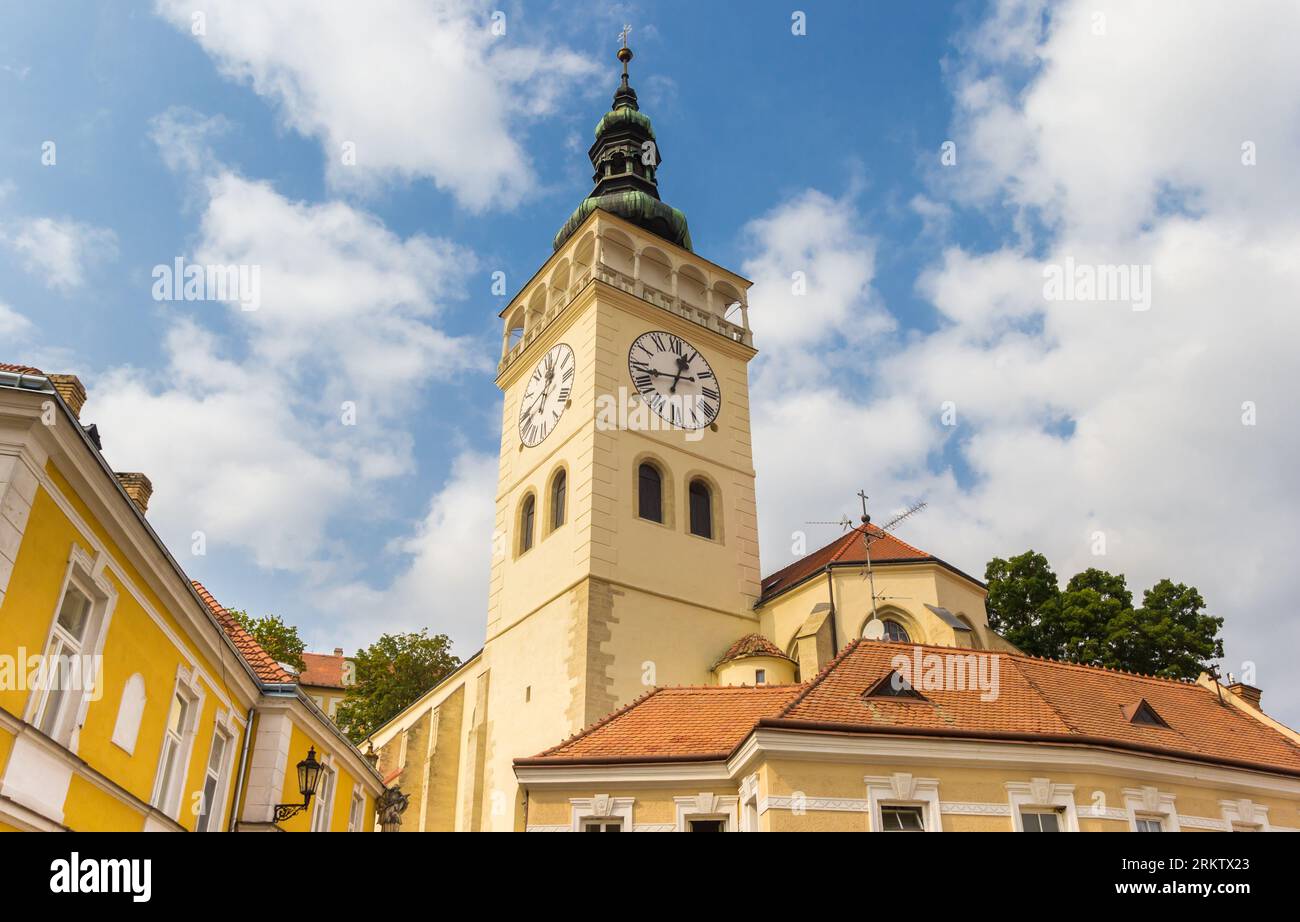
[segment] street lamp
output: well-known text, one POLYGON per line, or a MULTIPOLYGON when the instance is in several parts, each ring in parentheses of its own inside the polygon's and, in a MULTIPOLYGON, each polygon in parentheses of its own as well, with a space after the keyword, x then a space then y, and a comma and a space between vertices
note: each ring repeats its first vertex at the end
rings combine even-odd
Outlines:
POLYGON ((274 813, 275 821, 280 822, 290 818, 308 807, 319 783, 322 767, 316 758, 314 747, 310 747, 306 758, 297 764, 297 770, 299 785, 299 790, 303 797, 303 802, 299 804, 277 804, 274 813))

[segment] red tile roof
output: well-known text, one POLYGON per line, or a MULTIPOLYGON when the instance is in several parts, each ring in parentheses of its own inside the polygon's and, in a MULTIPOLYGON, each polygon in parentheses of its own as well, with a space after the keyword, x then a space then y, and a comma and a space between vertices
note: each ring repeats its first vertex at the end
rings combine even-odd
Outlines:
POLYGON ((694 686, 657 688, 538 757, 545 761, 578 762, 622 761, 635 756, 637 761, 659 761, 677 759, 722 759, 744 739, 760 717, 778 715, 805 687, 801 685, 773 685, 769 686, 694 686))
POLYGON ((789 660, 789 656, 782 651, 771 641, 760 634, 754 633, 742 637, 733 644, 714 665, 714 668, 730 661, 759 656, 772 657, 789 660))
POLYGON ((294 682, 294 677, 278 664, 274 659, 234 618, 212 595, 199 581, 191 581, 195 590, 208 607, 233 644, 261 681, 273 684, 285 684, 294 682))
POLYGON ((867 560, 867 534, 871 536, 870 552, 872 564, 883 564, 907 562, 935 561, 961 573, 938 558, 903 541, 894 535, 873 525, 859 525, 830 543, 764 578, 762 582, 762 601, 777 595, 830 565, 864 565, 867 560))
POLYGON ((520 764, 627 762, 725 758, 758 726, 843 733, 874 733, 1099 746, 1137 751, 1300 776, 1300 747, 1282 734, 1230 705, 1220 704, 1215 692, 1199 685, 1000 652, 858 640, 846 648, 813 681, 797 686, 681 688, 657 689, 562 744, 520 764), (997 660, 997 695, 985 702, 979 687, 933 689, 913 678, 927 700, 864 697, 864 693, 895 669, 895 656, 913 657, 915 653, 982 657, 987 671, 997 660), (1124 711, 1144 699, 1168 727, 1132 724, 1124 711))
POLYGON ((5 363, 0 363, 0 372, 7 372, 19 374, 44 375, 39 369, 29 366, 5 363))
POLYGON ((346 656, 331 654, 322 654, 303 652, 302 657, 305 667, 298 675, 298 684, 343 689, 345 686, 343 680, 343 668, 346 656))

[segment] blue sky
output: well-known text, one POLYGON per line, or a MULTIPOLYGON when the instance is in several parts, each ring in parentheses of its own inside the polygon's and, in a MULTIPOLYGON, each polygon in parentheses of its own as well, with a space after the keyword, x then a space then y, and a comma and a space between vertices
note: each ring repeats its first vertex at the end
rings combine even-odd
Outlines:
POLYGON ((1278 649, 1296 649, 1300 629, 1284 614, 1297 588, 1286 561, 1298 493, 1279 458, 1294 456, 1294 357, 1278 343, 1294 330, 1295 177, 1300 87, 1278 35, 1289 5, 1256 2, 1224 21, 1211 3, 1197 16, 1096 3, 806 4, 807 34, 794 35, 788 3, 504 4, 505 35, 491 34, 493 5, 394 2, 367 25, 344 5, 208 3, 199 35, 187 5, 151 4, 42 3, 6 7, 0 52, 0 358, 82 375, 110 462, 154 478, 152 519, 185 567, 227 604, 299 623, 313 648, 354 647, 389 629, 448 630, 464 655, 481 639, 500 407, 492 376, 500 334, 490 276, 504 270, 512 295, 550 253, 550 238, 591 186, 585 149, 617 83, 617 31, 632 22, 633 83, 662 143, 661 193, 689 216, 696 251, 753 279, 755 434, 765 571, 784 563, 805 520, 838 518, 864 486, 886 512, 921 498, 932 504, 904 536, 975 574, 989 557, 1039 548, 1064 577, 1088 565, 1126 572, 1138 592, 1163 575, 1199 586, 1228 624, 1228 671, 1255 667, 1268 704, 1300 689, 1278 649), (178 258, 247 260, 263 265, 264 303, 254 315, 222 303, 153 301, 151 271, 178 258), (1064 261, 1152 268, 1153 304, 1045 302, 1042 268, 1064 261), (342 400, 359 404, 357 426, 337 424, 342 400), (790 295, 791 272, 808 272, 809 295, 790 295), (356 142, 357 165, 340 165, 340 142, 356 142), (194 530, 208 539, 204 556, 188 554, 194 530), (940 161, 944 141, 956 144, 956 164, 940 161), (56 164, 41 163, 44 142, 55 142, 56 164))

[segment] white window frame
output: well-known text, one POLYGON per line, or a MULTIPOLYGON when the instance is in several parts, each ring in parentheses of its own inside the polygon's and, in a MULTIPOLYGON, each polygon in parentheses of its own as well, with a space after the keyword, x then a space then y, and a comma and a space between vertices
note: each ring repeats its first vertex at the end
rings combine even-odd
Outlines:
POLYGON ((619 820, 622 824, 622 831, 634 832, 633 817, 634 797, 612 797, 606 794, 596 794, 589 798, 571 798, 571 831, 581 832, 586 821, 600 821, 619 820))
POLYGON ((758 801, 758 773, 754 772, 742 779, 740 791, 739 832, 760 832, 758 801))
MULTIPOLYGON (((224 824, 223 818, 227 815, 228 798, 233 778, 234 762, 241 734, 233 713, 223 710, 218 712, 213 730, 212 741, 214 746, 219 734, 225 738, 226 747, 223 754, 222 764, 218 768, 218 773, 215 787, 216 797, 208 812, 209 828, 205 831, 222 831, 224 824), (213 819, 216 823, 216 828, 212 828, 213 819)), ((204 768, 204 789, 212 770, 210 747, 209 756, 204 768)))
POLYGON ((348 832, 363 832, 366 798, 363 790, 359 784, 354 784, 352 792, 349 813, 348 832))
POLYGON ((1166 832, 1181 832, 1175 801, 1175 795, 1159 791, 1155 786, 1145 786, 1141 788, 1124 788, 1122 793, 1131 831, 1138 831, 1138 819, 1156 819, 1160 821, 1162 830, 1166 832))
POLYGON ((1243 798, 1238 800, 1220 800, 1219 803, 1224 821, 1227 825, 1228 830, 1233 832, 1246 831, 1238 828, 1239 826, 1254 827, 1248 831, 1259 831, 1266 832, 1271 831, 1268 818, 1268 807, 1257 804, 1248 798, 1243 798))
POLYGON ((184 802, 189 768, 198 726, 201 717, 204 695, 197 671, 192 672, 182 664, 178 670, 172 693, 166 698, 168 719, 176 696, 185 700, 187 705, 184 723, 181 728, 181 738, 177 750, 178 758, 176 765, 177 774, 174 779, 166 777, 167 728, 164 722, 163 740, 160 746, 154 784, 150 802, 162 812, 173 819, 179 820, 181 807, 184 802))
POLYGON ((310 830, 314 832, 330 832, 330 823, 332 818, 334 801, 337 791, 338 774, 331 755, 325 755, 322 761, 321 773, 318 783, 318 792, 312 812, 310 830))
POLYGON ((1020 809, 1056 810, 1060 812, 1060 832, 1079 832, 1078 816, 1074 796, 1075 785, 1055 784, 1045 778, 1032 778, 1027 782, 1008 782, 1004 786, 1008 796, 1014 832, 1024 832, 1020 809))
POLYGON ((917 778, 906 772, 896 772, 889 776, 866 776, 863 780, 867 787, 867 804, 872 832, 884 832, 881 806, 907 806, 922 807, 924 832, 943 832, 938 778, 917 778))
MULTIPOLYGON (((71 585, 89 600, 90 604, 77 657, 100 657, 117 599, 117 593, 111 582, 102 575, 108 559, 103 555, 96 557, 74 543, 51 617, 42 653, 47 659, 57 638, 62 643, 58 617, 71 585)), ((60 705, 61 711, 49 737, 75 754, 78 750, 80 731, 92 698, 102 697, 97 688, 104 680, 100 669, 90 680, 90 686, 76 689, 60 705)), ((36 728, 50 690, 44 685, 31 689, 24 714, 25 721, 36 728)))
POLYGON ((739 832, 739 797, 735 795, 716 795, 710 792, 703 792, 697 795, 675 797, 676 832, 689 832, 691 820, 700 820, 723 821, 723 832, 739 832))

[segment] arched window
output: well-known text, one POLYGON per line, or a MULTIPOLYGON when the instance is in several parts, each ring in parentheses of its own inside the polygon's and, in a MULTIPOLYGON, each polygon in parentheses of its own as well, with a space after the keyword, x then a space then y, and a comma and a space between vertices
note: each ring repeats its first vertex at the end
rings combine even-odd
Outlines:
POLYGON ((883 619, 884 634, 882 639, 893 642, 907 643, 910 642, 910 638, 905 628, 898 622, 891 619, 883 619))
POLYGON ((520 518, 521 535, 520 540, 520 553, 530 550, 533 544, 535 513, 535 495, 529 494, 524 500, 520 518))
POLYGON ((690 530, 691 534, 707 538, 713 538, 711 499, 711 490, 703 480, 696 479, 691 482, 689 488, 690 530))
POLYGON ((551 492, 551 528, 555 529, 564 524, 566 512, 567 476, 565 469, 560 469, 555 475, 552 481, 551 492))
POLYGON ((662 478, 657 468, 649 463, 642 463, 639 468, 638 475, 638 514, 641 518, 656 522, 663 523, 662 494, 662 478))

